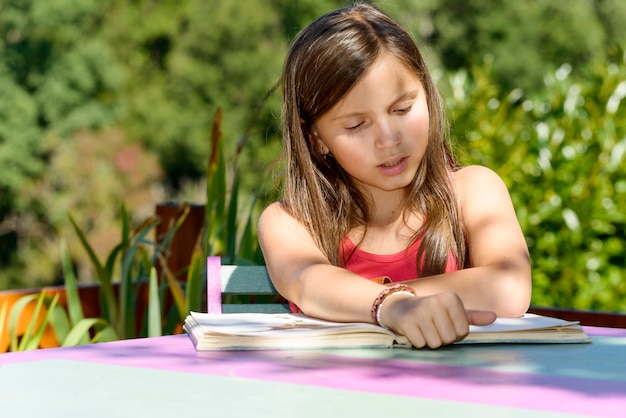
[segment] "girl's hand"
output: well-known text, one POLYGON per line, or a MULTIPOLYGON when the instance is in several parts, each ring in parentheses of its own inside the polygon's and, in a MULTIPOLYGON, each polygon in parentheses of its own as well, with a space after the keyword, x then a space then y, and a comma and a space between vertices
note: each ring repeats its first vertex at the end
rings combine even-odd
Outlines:
POLYGON ((485 311, 475 311, 465 310, 460 298, 453 292, 445 292, 429 296, 419 297, 404 295, 393 295, 387 300, 381 313, 381 322, 398 333, 406 336, 416 348, 428 347, 433 349, 445 345, 451 344, 464 338, 469 332, 469 325, 487 325, 496 320, 496 313, 485 311))

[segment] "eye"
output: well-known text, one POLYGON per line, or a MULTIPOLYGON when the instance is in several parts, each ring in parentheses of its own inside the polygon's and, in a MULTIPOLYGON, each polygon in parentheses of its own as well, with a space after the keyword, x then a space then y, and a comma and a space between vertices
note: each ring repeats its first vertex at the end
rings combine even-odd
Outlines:
POLYGON ((357 124, 352 126, 346 127, 346 130, 350 131, 354 131, 358 129, 362 126, 363 126, 364 122, 360 122, 357 124))
POLYGON ((408 105, 410 106, 399 108, 401 109, 396 109, 394 112, 401 115, 408 113, 411 110, 412 106, 413 105, 408 105))

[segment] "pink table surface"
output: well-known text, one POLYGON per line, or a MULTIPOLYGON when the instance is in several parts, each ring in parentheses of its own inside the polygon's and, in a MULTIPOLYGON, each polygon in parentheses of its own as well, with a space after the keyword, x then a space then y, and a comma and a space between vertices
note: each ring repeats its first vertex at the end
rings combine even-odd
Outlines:
POLYGON ((505 345, 475 345, 453 346, 437 350, 405 350, 401 349, 196 352, 187 336, 180 335, 141 339, 0 355, 0 381, 4 367, 41 362, 43 368, 48 360, 64 360, 219 377, 230 379, 238 378, 369 393, 512 408, 521 408, 529 411, 588 416, 626 417, 626 330, 585 327, 594 340, 591 344, 505 345))

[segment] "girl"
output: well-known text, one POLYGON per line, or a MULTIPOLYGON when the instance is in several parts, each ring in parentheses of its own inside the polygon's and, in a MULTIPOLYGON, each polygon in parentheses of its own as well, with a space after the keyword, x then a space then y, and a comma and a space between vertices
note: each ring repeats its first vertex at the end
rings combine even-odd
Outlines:
POLYGON ((528 310, 531 288, 528 251, 506 187, 495 172, 479 166, 458 167, 447 143, 443 104, 431 76, 413 40, 398 24, 372 5, 358 3, 320 17, 301 32, 290 47, 283 70, 283 134, 286 169, 284 200, 268 206, 259 220, 259 240, 273 284, 283 296, 309 316, 338 321, 373 322, 407 336, 414 346, 435 348, 464 338, 469 330, 469 324, 487 325, 498 316, 518 316, 528 310))

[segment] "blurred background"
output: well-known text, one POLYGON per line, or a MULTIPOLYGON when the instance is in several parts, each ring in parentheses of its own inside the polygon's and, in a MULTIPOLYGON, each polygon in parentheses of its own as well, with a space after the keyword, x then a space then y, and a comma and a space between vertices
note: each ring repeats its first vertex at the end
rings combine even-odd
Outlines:
MULTIPOLYGON (((274 90, 289 42, 311 20, 348 2, 332 0, 0 0, 0 290, 62 283, 60 240, 65 239, 80 282, 93 281, 89 260, 67 216, 72 215, 100 257, 104 257, 119 240, 122 204, 136 225, 154 213, 156 205, 167 201, 205 203, 207 163, 211 150, 211 129, 217 108, 223 109, 222 132, 226 164, 238 164, 242 197, 255 195, 258 201, 251 216, 256 217, 264 205, 275 199, 281 172, 275 169, 280 153, 279 123, 280 93, 274 90)), ((492 0, 385 0, 374 2, 405 26, 418 42, 445 98, 452 126, 451 138, 463 164, 483 164, 497 171, 509 186, 531 253, 534 272, 534 305, 626 311, 626 30, 626 2, 619 0, 523 0, 507 2, 492 0)))

